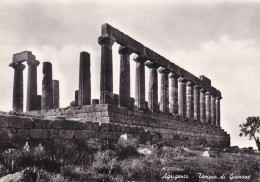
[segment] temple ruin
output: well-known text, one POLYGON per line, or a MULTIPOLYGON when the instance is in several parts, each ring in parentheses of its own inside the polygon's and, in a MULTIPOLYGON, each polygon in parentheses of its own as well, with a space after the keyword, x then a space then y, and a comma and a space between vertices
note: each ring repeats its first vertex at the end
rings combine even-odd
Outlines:
POLYGON ((98 39, 101 49, 100 92, 100 99, 91 99, 91 91, 90 54, 87 52, 80 52, 79 83, 78 90, 75 91, 75 100, 71 102, 70 107, 66 108, 59 108, 59 81, 52 78, 52 64, 49 62, 43 62, 42 96, 37 95, 37 67, 39 63, 31 52, 27 51, 19 53, 13 55, 13 62, 9 65, 14 68, 13 111, 19 112, 23 112, 23 71, 26 66, 21 63, 26 61, 28 65, 28 77, 27 90, 26 113, 33 118, 27 121, 34 123, 35 117, 43 116, 42 123, 49 119, 50 125, 45 125, 38 128, 32 124, 32 128, 27 129, 26 137, 33 137, 38 133, 37 137, 43 136, 43 139, 53 140, 58 138, 77 139, 85 139, 91 137, 95 137, 108 140, 117 140, 120 135, 124 133, 131 133, 141 138, 145 141, 161 141, 168 145, 178 145, 182 144, 191 145, 199 145, 201 144, 219 146, 230 146, 230 136, 221 128, 220 113, 220 100, 222 99, 221 92, 211 85, 211 80, 204 76, 197 77, 150 49, 134 39, 108 24, 103 24, 101 36, 98 39), (118 53, 120 54, 120 72, 119 95, 113 93, 113 64, 112 47, 114 43, 118 43, 120 46, 118 53), (136 64, 135 87, 135 98, 130 98, 130 55, 135 53, 134 60, 136 64), (149 87, 145 89, 145 71, 145 67, 149 68, 149 87), (158 85, 158 73, 161 74, 161 85, 158 85), (145 90, 148 89, 148 101, 145 100, 145 90), (89 128, 83 126, 84 124, 94 126, 89 128), (67 124, 64 128, 64 123, 70 123, 69 128, 67 124), (61 123, 59 128, 55 123, 61 123), (160 97, 158 94, 158 89, 160 89, 160 97), (95 132, 89 132, 89 130, 95 130, 95 132), (56 132, 55 138, 53 133, 56 132))

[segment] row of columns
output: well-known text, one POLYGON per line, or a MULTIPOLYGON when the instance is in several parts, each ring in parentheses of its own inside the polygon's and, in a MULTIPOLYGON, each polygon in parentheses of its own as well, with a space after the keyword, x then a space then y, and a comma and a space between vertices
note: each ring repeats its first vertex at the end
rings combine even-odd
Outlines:
MULTIPOLYGON (((155 112, 159 111, 165 113, 178 114, 183 117, 209 124, 220 126, 220 98, 213 95, 209 92, 195 84, 191 81, 181 77, 175 73, 171 72, 165 68, 161 68, 159 64, 147 60, 147 58, 143 55, 138 55, 133 58, 136 63, 135 94, 135 107, 141 110, 145 109, 146 104, 145 101, 145 65, 149 68, 148 104, 149 111, 155 112), (160 100, 160 104, 158 108, 158 74, 157 69, 161 75, 160 100)), ((109 37, 101 37, 99 39, 99 43, 101 46, 101 75, 100 90, 101 92, 100 103, 113 103, 113 77, 112 46, 114 42, 113 38, 109 37)), ((129 48, 120 45, 119 51, 120 57, 120 71, 119 104, 120 107, 128 107, 130 96, 130 56, 133 51, 129 48)))
POLYGON ((28 66, 28 71, 27 92, 26 111, 38 110, 43 109, 48 109, 59 108, 59 80, 52 80, 52 67, 51 63, 47 62, 43 62, 43 71, 42 92, 42 96, 37 94, 37 67, 40 63, 39 61, 35 60, 35 56, 31 54, 31 52, 26 51, 21 53, 15 54, 19 59, 21 56, 21 60, 17 60, 13 61, 10 65, 14 70, 14 75, 13 98, 13 111, 19 112, 23 112, 23 70, 25 69, 25 65, 21 63, 26 61, 28 66), (26 55, 27 59, 22 56, 26 55))

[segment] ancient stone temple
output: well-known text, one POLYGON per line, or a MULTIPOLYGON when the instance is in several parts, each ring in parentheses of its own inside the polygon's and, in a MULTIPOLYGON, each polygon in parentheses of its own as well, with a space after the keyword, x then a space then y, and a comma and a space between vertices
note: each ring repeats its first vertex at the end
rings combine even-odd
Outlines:
MULTIPOLYGON (((167 145, 191 145, 230 146, 230 136, 221 128, 220 113, 220 100, 222 99, 221 92, 211 85, 211 80, 204 76, 197 77, 172 62, 129 36, 108 24, 103 24, 102 27, 101 35, 98 39, 101 49, 100 92, 100 100, 91 98, 91 91, 90 54, 87 52, 80 52, 79 85, 78 90, 75 91, 75 99, 69 108, 64 108, 54 109, 59 107, 59 82, 52 79, 52 65, 48 62, 43 63, 43 83, 41 110, 39 110, 38 103, 33 103, 32 98, 37 97, 37 85, 35 81, 35 77, 37 73, 36 68, 39 63, 31 53, 27 51, 14 55, 14 59, 11 65, 15 70, 13 107, 14 111, 22 111, 23 104, 22 81, 22 75, 24 67, 21 62, 26 60, 30 60, 30 75, 34 75, 34 79, 27 77, 31 84, 28 86, 27 101, 27 115, 45 117, 39 122, 44 122, 50 118, 57 117, 53 120, 49 119, 48 125, 41 125, 40 128, 33 128, 33 132, 29 130, 26 136, 35 136, 37 132, 41 138, 52 140, 59 138, 82 140, 95 137, 104 140, 116 141, 122 133, 130 133, 144 141, 156 142, 157 141, 163 142, 167 145), (113 61, 120 61, 119 90, 119 96, 113 92, 113 61), (120 60, 113 60, 113 46, 117 42, 120 46, 118 52, 120 56, 120 60), (130 61, 135 61, 136 67, 136 73, 135 78, 130 78, 130 61), (135 79, 135 98, 130 98, 130 79, 135 79), (149 71, 149 78, 145 78, 145 66, 149 71), (146 89, 148 92, 148 101, 145 100, 146 89), (130 54, 135 54, 134 59, 130 59, 130 54), (150 85, 145 88, 146 79, 150 85), (161 79, 160 86, 158 80, 159 74, 161 79)), ((38 102, 36 98, 34 101, 38 102)))

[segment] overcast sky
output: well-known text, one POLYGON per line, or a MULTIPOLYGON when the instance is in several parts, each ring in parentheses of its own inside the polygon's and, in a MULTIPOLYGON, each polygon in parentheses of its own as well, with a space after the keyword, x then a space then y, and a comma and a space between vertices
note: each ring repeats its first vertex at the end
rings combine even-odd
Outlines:
MULTIPOLYGON (((1 63, 0 70, 0 110, 7 111, 12 109, 13 78, 14 74, 13 68, 7 66, 12 62, 12 54, 26 50, 31 51, 41 63, 38 67, 38 94, 41 95, 42 68, 42 62, 48 61, 53 63, 53 78, 60 80, 60 102, 62 107, 68 106, 74 98, 74 92, 78 86, 79 64, 79 52, 84 51, 91 53, 92 98, 99 98, 100 49, 97 40, 101 33, 101 25, 107 23, 122 31, 196 76, 204 75, 211 79, 212 85, 222 92, 223 98, 221 102, 221 125, 231 136, 231 144, 242 146, 255 146, 254 140, 248 143, 248 139, 239 137, 239 129, 238 125, 244 122, 248 116, 260 116, 260 110, 260 14, 260 1, 255 0, 211 1, 192 0, 186 1, 160 0, 160 2, 144 0, 140 1, 101 1, 97 0, 89 1, 70 0, 34 1, 25 0, 21 1, 9 0, 0 0, 0 59, 1 63)), ((119 64, 118 45, 114 44, 113 49, 114 65, 114 92, 118 94, 119 80, 119 64)), ((134 97, 134 89, 135 63, 131 60, 131 96, 134 97)), ((24 72, 24 102, 26 99, 27 68, 24 72)))

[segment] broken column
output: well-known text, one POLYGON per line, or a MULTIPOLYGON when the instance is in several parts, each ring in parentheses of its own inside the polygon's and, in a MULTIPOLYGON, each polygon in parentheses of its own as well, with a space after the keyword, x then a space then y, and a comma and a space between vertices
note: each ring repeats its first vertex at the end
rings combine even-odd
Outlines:
POLYGON ((80 59, 79 76, 79 82, 78 99, 78 105, 90 105, 91 103, 91 81, 90 64, 90 54, 86 52, 81 52, 80 55, 80 59))
POLYGON ((80 91, 76 90, 75 91, 75 105, 78 106, 78 92, 80 91))
POLYGON ((138 109, 143 110, 141 109, 146 109, 145 100, 145 68, 144 64, 147 60, 148 59, 144 56, 141 56, 139 55, 134 57, 134 61, 136 62, 136 74, 135 91, 135 107, 138 109))
POLYGON ((18 112, 23 112, 23 71, 25 68, 25 64, 24 66, 21 62, 17 63, 14 63, 14 62, 9 65, 10 66, 14 68, 14 77, 13 94, 13 111, 18 112))
POLYGON ((189 80, 186 84, 186 104, 187 118, 192 119, 193 121, 194 117, 194 84, 190 81, 189 80))
POLYGON ((59 81, 57 80, 53 80, 53 108, 59 108, 59 81))
POLYGON ((123 46, 120 46, 119 50, 120 58, 120 72, 119 95, 119 106, 122 107, 127 107, 129 106, 130 96, 130 56, 132 52, 130 49, 123 46))
POLYGON ((98 41, 101 46, 101 64, 100 83, 100 102, 101 104, 105 103, 109 103, 113 104, 113 70, 112 51, 112 46, 114 42, 114 40, 110 37, 100 36, 102 37, 99 37, 98 41))
POLYGON ((146 62, 145 64, 149 69, 150 73, 149 76, 149 80, 148 97, 148 107, 151 112, 158 112, 158 83, 157 70, 159 67, 159 65, 155 63, 151 62, 146 62))
POLYGON ((202 88, 200 90, 200 121, 203 123, 207 122, 206 121, 206 103, 205 96, 206 90, 202 88))
POLYGON ((206 92, 206 100, 205 98, 206 102, 205 100, 206 104, 206 122, 207 124, 211 124, 211 96, 210 92, 206 92))
POLYGON ((221 97, 216 97, 216 102, 215 100, 216 104, 216 126, 220 127, 220 103, 221 97))
POLYGON ((181 117, 185 118, 186 116, 186 84, 187 80, 181 77, 178 79, 179 83, 178 99, 179 108, 178 113, 181 117))
POLYGON ((42 90, 42 109, 53 109, 53 91, 52 74, 52 64, 49 62, 43 62, 43 73, 42 90))
POLYGON ((27 99, 26 110, 28 111, 40 109, 38 108, 39 106, 39 99, 37 99, 37 67, 40 63, 39 61, 35 60, 35 56, 31 54, 31 56, 27 59, 28 69, 28 74, 27 91, 27 99))
POLYGON ((174 73, 170 73, 169 78, 169 89, 170 89, 169 93, 170 109, 170 113, 172 114, 176 114, 174 115, 178 114, 178 77, 180 76, 174 73))
POLYGON ((200 121, 200 87, 197 85, 195 85, 194 88, 194 118, 196 121, 200 121))
POLYGON ((162 67, 158 70, 161 75, 161 83, 160 100, 160 112, 167 113, 169 113, 169 94, 168 81, 168 77, 169 71, 165 68, 162 67))

